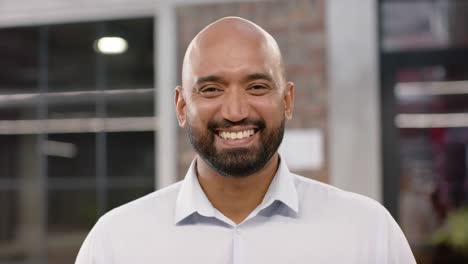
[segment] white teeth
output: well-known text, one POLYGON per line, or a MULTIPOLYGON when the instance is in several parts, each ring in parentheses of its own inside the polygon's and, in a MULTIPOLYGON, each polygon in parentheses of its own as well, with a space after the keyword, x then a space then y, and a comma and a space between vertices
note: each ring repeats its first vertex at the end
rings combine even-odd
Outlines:
POLYGON ((241 131, 235 132, 224 132, 226 131, 219 132, 219 136, 224 139, 241 139, 246 138, 251 136, 255 133, 254 129, 250 129, 248 130, 241 131))

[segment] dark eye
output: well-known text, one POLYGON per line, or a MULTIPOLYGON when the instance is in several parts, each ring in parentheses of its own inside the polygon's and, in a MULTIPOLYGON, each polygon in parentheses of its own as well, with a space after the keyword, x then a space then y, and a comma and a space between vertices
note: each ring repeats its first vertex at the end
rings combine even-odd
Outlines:
POLYGON ((198 93, 204 97, 210 98, 218 96, 222 94, 223 90, 219 87, 210 85, 211 86, 204 86, 197 90, 198 93))
POLYGON ((270 87, 266 85, 260 84, 256 84, 249 86, 248 89, 247 89, 250 94, 255 95, 263 95, 269 92, 270 91, 270 87))

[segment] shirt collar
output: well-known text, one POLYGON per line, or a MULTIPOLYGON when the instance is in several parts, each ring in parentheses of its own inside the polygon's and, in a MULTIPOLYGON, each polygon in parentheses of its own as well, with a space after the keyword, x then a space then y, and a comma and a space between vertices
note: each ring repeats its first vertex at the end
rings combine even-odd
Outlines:
POLYGON ((299 210, 299 205, 298 196, 296 188, 294 181, 294 176, 290 172, 284 160, 280 158, 280 163, 276 174, 269 186, 267 193, 266 193, 262 202, 257 209, 261 210, 267 207, 276 201, 282 202, 284 204, 292 210, 297 214, 299 210))
MULTIPOLYGON (((175 216, 175 224, 177 224, 191 215, 195 212, 206 217, 214 217, 216 210, 206 196, 199 183, 196 173, 196 159, 194 159, 191 164, 184 179, 176 201, 175 216)), ((259 213, 257 212, 266 208, 276 201, 281 202, 297 214, 299 209, 299 203, 296 188, 294 182, 294 178, 283 159, 280 159, 280 163, 277 171, 262 202, 261 203, 254 212, 259 213)))
POLYGON ((202 215, 207 216, 214 216, 214 208, 204 192, 201 187, 198 180, 196 173, 196 159, 194 159, 191 164, 188 170, 184 179, 176 201, 175 216, 175 223, 178 223, 192 214, 196 212, 202 215))

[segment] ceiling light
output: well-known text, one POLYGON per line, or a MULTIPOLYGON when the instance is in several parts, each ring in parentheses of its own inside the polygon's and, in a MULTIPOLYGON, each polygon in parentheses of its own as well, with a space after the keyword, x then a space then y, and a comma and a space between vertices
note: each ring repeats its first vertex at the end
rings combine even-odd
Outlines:
POLYGON ((128 48, 128 44, 126 40, 120 37, 102 37, 95 42, 95 50, 100 53, 105 54, 113 55, 117 54, 121 54, 125 52, 128 48))

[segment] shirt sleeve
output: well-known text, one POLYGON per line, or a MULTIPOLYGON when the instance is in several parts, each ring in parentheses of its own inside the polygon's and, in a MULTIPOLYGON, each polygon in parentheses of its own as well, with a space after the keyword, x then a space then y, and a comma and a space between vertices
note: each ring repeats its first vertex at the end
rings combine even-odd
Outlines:
POLYGON ((112 258, 111 245, 108 240, 108 238, 102 218, 95 224, 83 243, 80 249, 76 259, 75 264, 112 264, 114 263, 112 258))
POLYGON ((385 221, 387 233, 387 243, 383 243, 387 247, 385 251, 387 252, 387 264, 416 264, 416 261, 414 257, 408 242, 401 229, 397 223, 393 218, 389 212, 385 209, 385 221))

